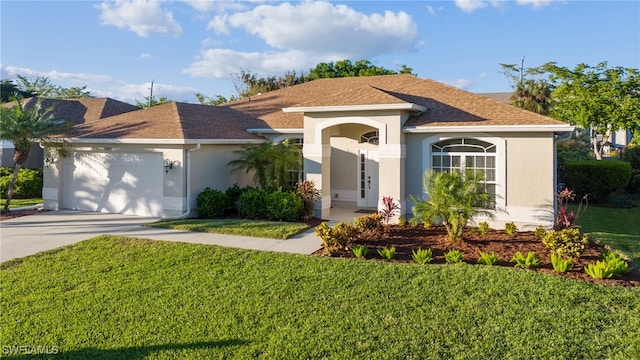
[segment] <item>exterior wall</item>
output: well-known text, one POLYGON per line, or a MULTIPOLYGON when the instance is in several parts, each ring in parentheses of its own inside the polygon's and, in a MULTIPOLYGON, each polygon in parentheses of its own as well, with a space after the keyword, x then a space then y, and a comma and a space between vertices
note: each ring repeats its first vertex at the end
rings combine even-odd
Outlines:
MULTIPOLYGON (((5 140, 0 140, 0 166, 5 167, 13 167, 14 165, 13 159, 14 153, 14 148, 13 144, 9 141, 5 140)), ((32 147, 27 160, 21 167, 27 168, 38 169, 43 167, 43 151, 39 144, 34 144, 32 147)))
MULTIPOLYGON (((407 155, 405 173, 405 183, 407 196, 422 197, 426 196, 423 192, 422 181, 424 173, 430 166, 430 147, 425 146, 426 139, 439 136, 452 137, 493 138, 504 142, 504 161, 500 183, 504 188, 503 199, 498 201, 498 209, 495 213, 495 219, 478 219, 478 221, 488 221, 494 228, 502 228, 506 222, 514 221, 520 228, 531 228, 539 225, 546 226, 552 225, 554 212, 555 194, 555 149, 553 133, 509 133, 447 134, 420 134, 412 133, 406 135, 406 143, 407 155)), ((410 218, 412 204, 410 202, 403 213, 410 218)), ((500 162, 497 154, 496 162, 499 166, 500 162)), ((500 168, 495 170, 500 173, 500 168)))
MULTIPOLYGON (((183 215, 187 209, 187 176, 186 171, 187 157, 190 157, 191 179, 191 187, 189 197, 189 208, 195 209, 197 195, 207 187, 224 191, 236 183, 240 186, 251 185, 251 174, 246 174, 241 171, 233 172, 225 165, 234 158, 233 151, 241 149, 241 145, 202 145, 198 150, 196 145, 138 145, 116 144, 97 144, 73 146, 70 153, 70 157, 75 152, 150 153, 160 153, 163 159, 173 163, 173 168, 166 172, 162 169, 163 178, 162 211, 162 217, 171 217, 183 215), (190 155, 188 149, 193 149, 190 155)), ((43 197, 45 209, 56 210, 65 208, 64 199, 65 186, 64 182, 65 166, 70 166, 70 159, 61 159, 44 169, 44 176, 43 197)))

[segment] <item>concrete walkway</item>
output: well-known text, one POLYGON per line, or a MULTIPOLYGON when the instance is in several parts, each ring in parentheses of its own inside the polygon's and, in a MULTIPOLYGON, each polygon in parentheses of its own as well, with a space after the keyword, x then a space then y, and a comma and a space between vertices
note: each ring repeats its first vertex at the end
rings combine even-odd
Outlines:
POLYGON ((237 248, 294 253, 310 254, 321 248, 321 240, 317 237, 312 229, 286 240, 282 240, 173 230, 145 227, 144 225, 160 219, 114 214, 61 210, 11 219, 0 222, 0 258, 1 262, 34 254, 39 252, 73 244, 99 235, 106 234, 135 237, 157 240, 216 245, 237 248))

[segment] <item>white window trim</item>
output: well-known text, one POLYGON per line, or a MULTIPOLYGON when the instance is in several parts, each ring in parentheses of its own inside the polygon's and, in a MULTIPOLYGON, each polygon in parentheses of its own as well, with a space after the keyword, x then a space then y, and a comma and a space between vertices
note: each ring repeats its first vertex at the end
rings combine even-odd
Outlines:
POLYGON ((500 137, 493 136, 485 133, 474 133, 456 134, 449 133, 445 134, 440 134, 428 137, 422 140, 422 174, 432 169, 432 145, 441 141, 459 138, 472 138, 496 145, 495 159, 496 163, 496 206, 495 213, 505 211, 506 207, 506 140, 500 137))

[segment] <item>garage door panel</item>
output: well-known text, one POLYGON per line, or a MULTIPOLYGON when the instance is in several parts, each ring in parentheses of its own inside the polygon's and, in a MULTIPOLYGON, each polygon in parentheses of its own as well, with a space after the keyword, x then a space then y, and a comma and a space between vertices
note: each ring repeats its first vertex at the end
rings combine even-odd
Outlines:
POLYGON ((133 153, 135 154, 78 152, 69 158, 70 166, 65 166, 65 178, 68 189, 65 189, 65 202, 64 207, 78 210, 128 214, 133 215, 162 216, 163 166, 161 154, 153 153, 133 153))

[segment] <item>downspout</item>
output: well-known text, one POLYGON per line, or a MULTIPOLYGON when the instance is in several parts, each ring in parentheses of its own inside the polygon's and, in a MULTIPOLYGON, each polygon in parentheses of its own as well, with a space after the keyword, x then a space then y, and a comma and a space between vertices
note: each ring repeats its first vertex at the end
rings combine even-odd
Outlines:
POLYGON ((162 218, 162 220, 175 220, 184 219, 190 216, 191 212, 190 197, 191 199, 191 170, 190 172, 191 164, 191 153, 200 150, 202 144, 197 143, 195 148, 187 150, 187 154, 184 169, 185 173, 186 189, 186 209, 184 213, 176 217, 172 217, 162 218))

